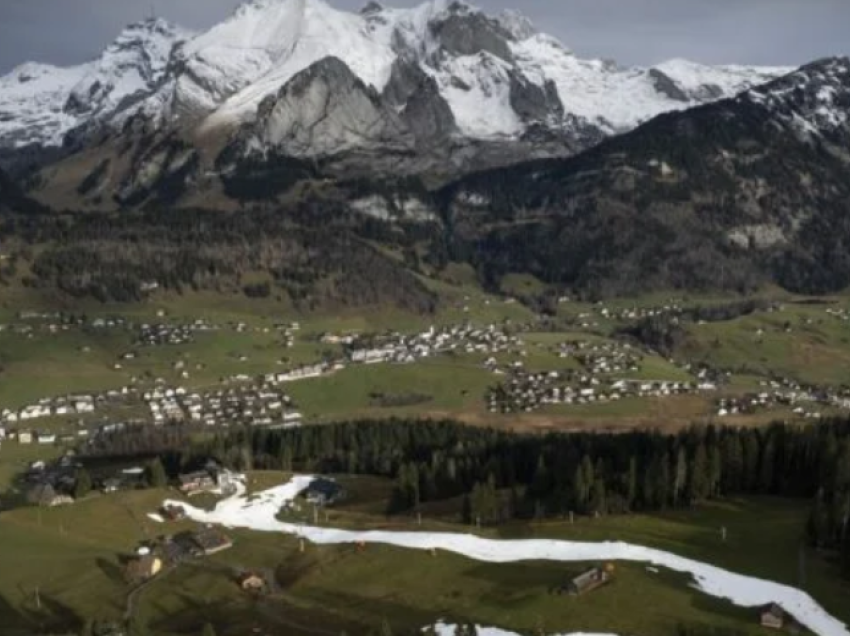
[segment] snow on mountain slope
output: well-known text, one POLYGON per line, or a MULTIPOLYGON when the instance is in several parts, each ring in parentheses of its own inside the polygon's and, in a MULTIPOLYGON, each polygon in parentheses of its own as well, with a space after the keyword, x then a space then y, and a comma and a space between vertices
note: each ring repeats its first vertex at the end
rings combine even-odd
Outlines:
POLYGON ((792 68, 767 68, 732 66, 711 67, 681 60, 674 60, 649 69, 639 68, 621 68, 612 62, 580 59, 550 36, 537 34, 512 45, 518 64, 524 73, 540 82, 548 78, 555 82, 566 112, 586 119, 599 125, 610 134, 626 131, 653 117, 672 110, 680 110, 734 95, 755 85, 791 72, 792 68))
POLYGON ((179 56, 188 71, 176 80, 175 95, 184 112, 193 113, 216 110, 207 122, 208 126, 237 123, 254 115, 259 104, 265 97, 277 91, 296 74, 322 59, 331 56, 339 58, 366 84, 382 87, 388 79, 394 56, 390 48, 373 38, 361 16, 336 10, 320 0, 254 0, 244 5, 228 20, 188 43, 180 49, 179 56))
POLYGON ((184 47, 189 75, 177 81, 178 102, 194 102, 192 110, 209 110, 208 127, 239 124, 253 117, 261 101, 301 70, 327 56, 339 57, 365 83, 381 91, 387 83, 393 61, 398 58, 418 64, 435 81, 452 110, 462 135, 477 138, 516 136, 529 124, 513 108, 508 71, 541 87, 553 80, 564 106, 563 125, 577 117, 595 124, 609 135, 628 130, 661 113, 735 95, 741 91, 791 71, 785 68, 711 67, 675 59, 652 69, 618 67, 611 62, 581 59, 554 38, 536 32, 530 21, 514 11, 491 17, 473 6, 448 0, 431 0, 411 9, 391 9, 372 2, 358 14, 337 11, 321 0, 252 0, 226 22, 184 47))
POLYGON ((65 68, 33 63, 27 63, 16 68, 10 73, 0 79, 0 145, 7 147, 21 147, 30 144, 60 145, 64 134, 78 122, 78 117, 65 112, 64 108, 71 90, 89 71, 90 65, 65 68))
POLYGON ((189 37, 191 33, 160 19, 153 19, 128 26, 104 51, 81 80, 73 87, 65 109, 76 115, 95 114, 115 111, 148 94, 164 77, 173 47, 189 37))
POLYGON ((741 95, 739 99, 745 99, 764 105, 805 135, 824 136, 842 144, 850 140, 850 57, 822 59, 804 66, 793 73, 753 89, 741 95))
POLYGON ((341 60, 361 82, 382 94, 399 63, 416 67, 434 82, 406 87, 407 103, 392 103, 402 113, 418 91, 437 90, 451 111, 458 135, 478 139, 515 137, 538 125, 567 137, 590 124, 599 133, 614 134, 631 129, 655 115, 730 96, 785 73, 790 69, 704 66, 676 59, 651 69, 621 68, 610 62, 581 59, 554 38, 538 33, 528 19, 510 10, 494 17, 458 0, 431 0, 411 9, 388 9, 372 1, 359 14, 335 9, 323 0, 249 0, 227 19, 194 38, 162 21, 153 20, 129 27, 93 63, 68 70, 29 64, 0 79, 0 146, 11 147, 29 142, 58 146, 66 132, 84 124, 110 122, 115 130, 130 116, 140 111, 165 127, 198 127, 202 130, 231 129, 256 119, 262 100, 277 93, 298 74, 330 56, 341 60))
POLYGON ((149 20, 128 26, 104 51, 95 61, 67 68, 32 63, 24 64, 0 79, 0 147, 19 147, 31 144, 60 146, 67 132, 96 118, 104 117, 127 107, 131 101, 149 93, 164 76, 171 51, 175 43, 187 37, 188 33, 161 20, 149 20))

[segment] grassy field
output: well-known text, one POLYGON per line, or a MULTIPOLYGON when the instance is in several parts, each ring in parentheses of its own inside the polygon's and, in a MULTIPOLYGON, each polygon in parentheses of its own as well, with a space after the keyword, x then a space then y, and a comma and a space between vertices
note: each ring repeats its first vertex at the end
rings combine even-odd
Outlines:
MULTIPOLYGON (((196 634, 208 619, 226 636, 248 633, 325 634, 364 634, 385 618, 397 633, 410 634, 441 618, 495 625, 525 633, 586 630, 643 636, 674 636, 678 625, 727 627, 758 635, 754 612, 705 596, 689 587, 687 577, 665 571, 655 572, 639 564, 617 563, 614 583, 579 599, 550 593, 584 565, 535 562, 499 565, 476 562, 454 554, 407 551, 385 546, 307 546, 303 553, 294 537, 233 530, 234 549, 185 565, 160 577, 138 595, 135 616, 157 636, 196 634), (249 568, 277 581, 273 594, 257 599, 240 592, 234 576, 249 568)), ((37 626, 58 628, 84 616, 120 619, 130 589, 120 576, 120 560, 145 539, 192 526, 190 521, 164 526, 146 518, 170 494, 164 491, 135 491, 91 498, 72 507, 52 510, 20 509, 0 514, 0 559, 8 575, 0 576, 0 623, 13 635, 37 626)), ((657 547, 744 573, 798 585, 800 535, 807 509, 804 502, 772 499, 749 499, 714 503, 693 511, 533 524, 519 523, 478 531, 486 536, 508 539, 547 537, 580 540, 621 540, 657 547), (721 525, 729 529, 726 543, 718 536, 721 525)), ((331 526, 418 528, 410 517, 387 518, 384 513, 392 482, 380 478, 341 477, 351 497, 330 515, 331 526)), ((850 620, 846 599, 850 588, 838 581, 834 565, 815 554, 807 554, 804 588, 841 619, 850 620)), ((423 529, 457 530, 457 513, 428 507, 423 529)), ((260 490, 287 478, 280 473, 255 473, 250 476, 251 489, 260 490)))
POLYGON ((371 416, 408 415, 426 412, 482 412, 484 406, 483 397, 485 389, 495 383, 494 377, 479 365, 452 362, 441 357, 409 365, 375 365, 349 368, 328 377, 293 383, 287 386, 287 390, 306 416, 314 420, 338 418, 342 416, 371 416), (373 393, 400 394, 412 391, 433 398, 422 404, 401 408, 383 408, 374 404, 373 393))
POLYGON ((760 313, 726 322, 689 326, 689 340, 678 354, 696 362, 704 361, 721 368, 736 370, 743 374, 757 374, 761 376, 774 373, 800 381, 819 384, 840 385, 850 383, 850 324, 827 314, 826 309, 849 309, 846 299, 827 305, 815 305, 786 303, 781 311, 770 313, 760 313))

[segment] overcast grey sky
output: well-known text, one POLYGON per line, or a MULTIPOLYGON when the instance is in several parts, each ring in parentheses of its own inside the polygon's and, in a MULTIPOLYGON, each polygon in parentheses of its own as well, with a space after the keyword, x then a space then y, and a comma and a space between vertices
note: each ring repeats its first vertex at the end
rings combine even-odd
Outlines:
MULTIPOLYGON (((739 63, 794 66, 824 56, 850 54, 850 0, 479 0, 473 4, 494 12, 506 7, 517 9, 531 17, 540 30, 556 36, 583 57, 612 58, 623 64, 651 64, 678 56, 706 63, 739 63)), ((92 59, 125 24, 149 15, 152 7, 161 16, 193 29, 206 28, 229 15, 240 0, 0 0, 0 74, 25 61, 33 60, 65 65, 92 59)), ((367 0, 329 0, 339 8, 358 9, 367 0)), ((387 6, 413 6, 416 0, 386 0, 387 6)))

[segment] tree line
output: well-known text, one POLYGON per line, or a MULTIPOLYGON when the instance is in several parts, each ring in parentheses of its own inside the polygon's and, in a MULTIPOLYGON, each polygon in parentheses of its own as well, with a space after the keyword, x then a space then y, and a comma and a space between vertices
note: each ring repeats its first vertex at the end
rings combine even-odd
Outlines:
POLYGON ((464 426, 455 422, 394 419, 387 421, 351 421, 286 430, 244 429, 217 434, 199 444, 187 445, 188 435, 143 432, 131 443, 126 434, 101 441, 98 453, 143 452, 148 443, 160 454, 170 474, 213 458, 239 470, 277 469, 316 473, 340 473, 382 476, 396 481, 388 513, 411 512, 429 501, 457 499, 465 521, 488 524, 502 521, 568 515, 601 515, 691 507, 706 500, 741 495, 768 495, 805 498, 814 502, 806 535, 813 546, 839 551, 850 576, 850 545, 847 528, 850 511, 850 419, 835 419, 816 427, 777 423, 762 429, 718 427, 693 427, 676 434, 642 431, 619 434, 562 433, 531 435, 464 426))

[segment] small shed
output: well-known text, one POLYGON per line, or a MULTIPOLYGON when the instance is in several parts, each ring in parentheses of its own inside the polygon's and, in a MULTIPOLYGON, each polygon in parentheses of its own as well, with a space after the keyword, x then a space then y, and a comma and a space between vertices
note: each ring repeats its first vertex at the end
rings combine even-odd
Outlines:
POLYGON ((604 585, 611 580, 611 575, 610 568, 604 568, 600 566, 596 566, 580 574, 572 579, 567 587, 567 591, 572 595, 578 596, 586 593, 604 585))
POLYGON ((760 612, 760 622, 762 626, 780 630, 784 627, 784 611, 781 606, 775 603, 772 603, 762 608, 760 612))
POLYGON ((777 603, 772 603, 760 609, 760 624, 765 627, 777 630, 785 630, 795 634, 801 633, 803 629, 796 619, 777 603))

